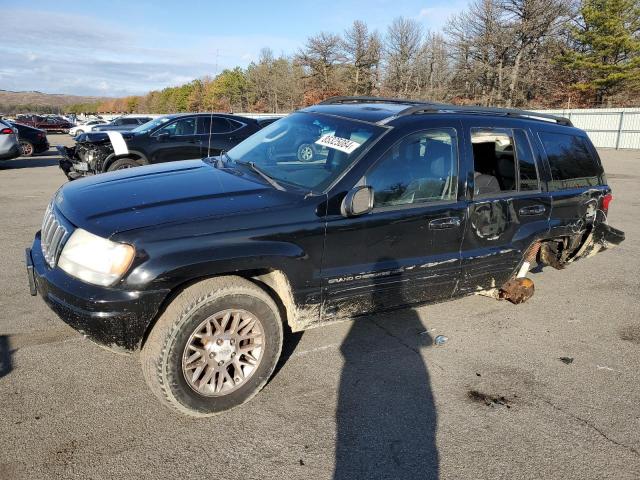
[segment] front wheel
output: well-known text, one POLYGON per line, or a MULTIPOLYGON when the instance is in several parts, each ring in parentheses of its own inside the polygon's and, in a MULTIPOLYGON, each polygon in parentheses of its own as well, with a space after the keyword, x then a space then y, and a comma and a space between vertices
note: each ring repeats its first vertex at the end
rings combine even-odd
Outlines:
POLYGON ((308 143, 304 143, 298 146, 297 153, 297 157, 300 162, 310 162, 314 160, 315 154, 314 149, 312 145, 308 143))
POLYGON ((125 158, 114 161, 107 169, 108 172, 125 169, 132 168, 140 166, 140 164, 133 159, 125 158))
POLYGON ((190 416, 211 416, 238 406, 248 401, 262 389, 275 369, 282 347, 283 330, 279 311, 273 299, 263 290, 248 280, 240 277, 231 276, 204 280, 186 289, 175 298, 158 320, 142 349, 141 358, 145 380, 153 392, 164 404, 190 416))

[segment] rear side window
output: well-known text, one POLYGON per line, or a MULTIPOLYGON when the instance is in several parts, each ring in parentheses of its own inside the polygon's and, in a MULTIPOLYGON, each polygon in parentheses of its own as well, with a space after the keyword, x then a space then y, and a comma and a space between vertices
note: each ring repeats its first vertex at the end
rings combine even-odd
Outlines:
POLYGON ((240 123, 220 117, 209 117, 203 116, 198 118, 198 134, 207 134, 211 131, 212 134, 216 134, 229 133, 241 127, 240 123))
POLYGON ((125 118, 124 120, 123 118, 121 124, 126 125, 137 125, 138 123, 138 119, 132 118, 125 118))
POLYGON ((506 192, 527 191, 538 191, 540 187, 536 161, 526 132, 521 129, 491 128, 471 128, 471 139, 474 161, 474 170, 475 196, 494 195, 506 192))
POLYGON ((600 185, 602 168, 592 153, 585 139, 579 136, 556 133, 540 132, 539 136, 546 152, 551 170, 552 180, 549 184, 550 190, 556 190, 600 185))

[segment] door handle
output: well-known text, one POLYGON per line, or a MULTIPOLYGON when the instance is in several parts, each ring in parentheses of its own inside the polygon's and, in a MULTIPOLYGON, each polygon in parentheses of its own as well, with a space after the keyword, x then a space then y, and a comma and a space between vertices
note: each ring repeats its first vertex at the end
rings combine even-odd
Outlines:
POLYGON ((456 217, 443 217, 445 218, 440 218, 429 221, 429 229, 443 229, 459 227, 461 224, 460 218, 456 217))
POLYGON ((543 214, 546 210, 546 207, 543 205, 532 205, 534 206, 529 206, 520 208, 519 210, 519 214, 524 216, 537 215, 543 214))

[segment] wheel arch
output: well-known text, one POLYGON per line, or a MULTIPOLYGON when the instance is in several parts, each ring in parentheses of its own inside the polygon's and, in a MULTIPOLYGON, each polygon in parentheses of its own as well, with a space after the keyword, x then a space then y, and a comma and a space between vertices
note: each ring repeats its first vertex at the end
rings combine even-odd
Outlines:
POLYGON ((148 159, 142 152, 134 150, 130 150, 129 153, 122 155, 117 155, 113 153, 107 156, 103 162, 102 167, 102 172, 106 172, 112 163, 119 159, 128 158, 135 160, 142 165, 148 165, 149 163, 148 159))
POLYGON ((236 276, 247 279, 265 291, 274 301, 278 307, 282 322, 288 325, 294 331, 301 330, 295 328, 299 309, 294 301, 293 292, 288 277, 285 272, 279 269, 267 268, 258 268, 248 270, 220 272, 195 277, 175 285, 166 297, 158 309, 156 314, 148 324, 145 329, 139 344, 139 349, 144 346, 159 317, 163 314, 171 303, 185 290, 191 286, 206 280, 213 278, 236 276))

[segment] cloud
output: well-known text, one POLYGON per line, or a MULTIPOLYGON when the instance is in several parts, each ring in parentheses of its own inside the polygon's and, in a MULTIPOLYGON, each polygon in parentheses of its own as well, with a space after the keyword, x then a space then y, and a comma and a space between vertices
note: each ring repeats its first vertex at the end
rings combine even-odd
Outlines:
POLYGON ((44 12, 33 10, 13 10, 5 8, 0 19, 0 30, 3 34, 0 44, 0 88, 10 90, 37 90, 45 92, 108 96, 119 96, 145 93, 151 90, 178 85, 206 75, 214 75, 223 69, 246 65, 257 57, 261 48, 268 46, 277 53, 294 51, 296 45, 287 38, 252 34, 217 36, 176 35, 169 32, 141 28, 132 30, 120 25, 81 15, 44 12), (23 28, 23 18, 29 18, 29 28, 23 28))
POLYGON ((435 6, 422 8, 415 17, 418 21, 426 24, 427 27, 432 30, 441 29, 452 16, 463 10, 467 7, 467 0, 454 0, 446 6, 435 6))

